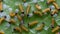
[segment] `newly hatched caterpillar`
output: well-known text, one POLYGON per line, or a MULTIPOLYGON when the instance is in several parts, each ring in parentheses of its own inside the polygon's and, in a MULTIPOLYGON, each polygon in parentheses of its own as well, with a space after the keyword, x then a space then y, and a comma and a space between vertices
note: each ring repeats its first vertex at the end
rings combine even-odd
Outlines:
POLYGON ((57 10, 60 10, 60 8, 55 1, 54 3, 53 1, 53 4, 57 10))
POLYGON ((55 32, 60 29, 60 26, 58 26, 51 31, 54 32, 55 32))
POLYGON ((21 24, 20 26, 22 30, 26 31, 27 33, 28 31, 28 30, 25 26, 21 24))
POLYGON ((2 2, 0 2, 0 12, 3 12, 2 2))
POLYGON ((26 15, 29 16, 29 14, 28 14, 30 10, 31 6, 28 4, 26 12, 26 15))
POLYGON ((46 8, 45 11, 44 9, 42 13, 44 14, 50 11, 51 9, 50 8, 46 8))
POLYGON ((22 4, 21 5, 20 3, 19 8, 22 14, 24 14, 24 10, 22 4))
POLYGON ((42 16, 42 12, 38 11, 34 11, 33 14, 38 14, 36 15, 42 16))
POLYGON ((0 34, 6 34, 2 31, 0 31, 0 34))
POLYGON ((30 23, 28 23, 28 26, 33 26, 38 23, 38 21, 34 21, 30 23))
POLYGON ((26 1, 27 0, 23 0, 24 4, 26 1))
POLYGON ((55 2, 55 0, 47 0, 47 4, 49 4, 55 2))
POLYGON ((1 18, 0 19, 0 25, 6 18, 6 16, 5 16, 1 18))
POLYGON ((45 24, 44 21, 39 27, 34 30, 41 31, 42 30, 45 24))
POLYGON ((53 15, 58 13, 58 11, 57 10, 53 10, 51 14, 52 17, 53 15))
POLYGON ((22 21, 22 17, 20 15, 16 14, 17 18, 21 21, 22 21))
POLYGON ((36 3, 35 7, 39 10, 41 10, 41 6, 40 6, 36 3))
POLYGON ((52 18, 52 22, 51 27, 54 28, 55 20, 56 19, 52 18))
POLYGON ((10 19, 9 22, 9 24, 15 24, 17 22, 13 19, 10 19))
POLYGON ((13 29, 15 31, 22 32, 21 29, 22 28, 16 27, 13 29))
POLYGON ((16 16, 15 15, 15 13, 14 12, 10 12, 9 16, 10 15, 12 17, 16 16))

